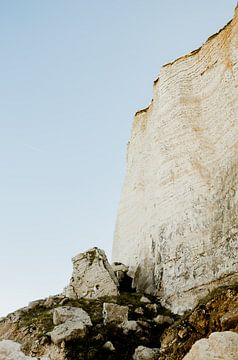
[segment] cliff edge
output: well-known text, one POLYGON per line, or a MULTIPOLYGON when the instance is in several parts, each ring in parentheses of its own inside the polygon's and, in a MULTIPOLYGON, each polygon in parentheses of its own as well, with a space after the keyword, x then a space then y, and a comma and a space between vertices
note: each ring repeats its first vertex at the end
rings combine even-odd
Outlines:
POLYGON ((127 171, 118 212, 113 248, 113 261, 119 261, 129 266, 134 280, 134 285, 138 290, 159 296, 164 304, 174 312, 181 313, 194 307, 199 300, 215 287, 229 284, 238 280, 238 93, 238 8, 236 8, 234 18, 218 33, 211 37, 201 48, 162 67, 159 77, 154 83, 154 93, 152 102, 148 108, 137 112, 134 119, 127 157, 127 171))

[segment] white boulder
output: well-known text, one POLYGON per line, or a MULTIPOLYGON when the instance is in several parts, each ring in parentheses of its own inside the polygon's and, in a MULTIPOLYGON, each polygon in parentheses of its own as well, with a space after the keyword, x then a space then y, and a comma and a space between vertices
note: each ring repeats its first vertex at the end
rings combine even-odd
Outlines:
POLYGON ((189 352, 182 360, 238 360, 238 334, 230 331, 226 331, 224 332, 215 332, 210 335, 208 339, 203 339, 199 340, 194 344, 189 352))
MULTIPOLYGON (((0 341, 0 359, 3 360, 30 360, 37 359, 25 355, 21 350, 21 345, 18 343, 14 342, 10 340, 4 340, 0 341)), ((43 358, 40 359, 42 360, 49 360, 48 356, 43 358)))
POLYGON ((79 254, 72 259, 73 263, 73 273, 69 284, 64 291, 64 293, 68 298, 75 299, 80 298, 95 299, 100 297, 109 296, 117 296, 119 283, 111 266, 108 261, 104 251, 95 247, 91 249, 84 253, 79 254))
POLYGON ((133 360, 157 360, 159 357, 159 349, 155 348, 154 349, 142 346, 138 346, 135 351, 133 355, 133 360))

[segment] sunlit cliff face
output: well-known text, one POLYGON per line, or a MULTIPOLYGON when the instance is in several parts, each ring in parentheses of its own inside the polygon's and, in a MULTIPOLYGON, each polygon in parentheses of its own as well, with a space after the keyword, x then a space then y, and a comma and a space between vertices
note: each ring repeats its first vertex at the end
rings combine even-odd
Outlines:
POLYGON ((161 68, 159 79, 155 81, 153 100, 148 108, 140 111, 135 115, 130 142, 128 148, 127 171, 118 212, 113 249, 113 261, 120 261, 130 266, 131 271, 135 276, 134 285, 139 289, 161 296, 164 303, 175 312, 181 312, 194 306, 198 299, 207 294, 212 288, 238 280, 238 91, 238 8, 234 17, 220 32, 213 36, 199 49, 161 68))

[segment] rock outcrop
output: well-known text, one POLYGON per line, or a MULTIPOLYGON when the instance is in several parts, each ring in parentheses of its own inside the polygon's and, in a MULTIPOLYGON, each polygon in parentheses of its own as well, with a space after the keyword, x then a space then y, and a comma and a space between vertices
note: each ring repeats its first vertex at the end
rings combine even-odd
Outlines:
POLYGON ((230 331, 225 332, 216 332, 211 334, 208 339, 202 339, 196 342, 192 347, 188 354, 184 358, 183 360, 214 360, 218 359, 233 360, 238 360, 238 334, 230 331))
MULTIPOLYGON (((21 346, 21 345, 17 343, 10 340, 3 340, 1 341, 0 342, 0 359, 3 360, 33 360, 37 358, 33 357, 35 358, 27 356, 20 350, 21 346)), ((51 360, 47 357, 43 357, 45 358, 37 359, 42 360, 51 360)))
POLYGON ((195 306, 198 300, 214 288, 234 282, 238 280, 238 99, 238 7, 232 20, 218 33, 211 37, 201 48, 162 67, 159 77, 154 83, 154 92, 153 99, 149 107, 136 113, 127 155, 127 172, 119 207, 113 247, 113 261, 122 262, 130 267, 130 273, 134 279, 134 286, 141 291, 161 296, 164 304, 174 312, 181 313, 195 306))
POLYGON ((212 333, 217 332, 231 331, 238 333, 237 308, 238 310, 238 285, 233 285, 235 286, 222 287, 212 291, 208 296, 200 301, 193 311, 187 313, 183 316, 164 332, 161 337, 160 360, 181 360, 189 351, 194 343, 203 338, 209 337, 212 333))
POLYGON ((81 338, 83 339, 87 334, 88 327, 93 325, 92 324, 91 320, 87 312, 80 308, 66 306, 64 307, 58 307, 53 310, 53 324, 56 325, 52 331, 47 333, 48 336, 50 336, 52 342, 57 345, 63 343, 61 342, 76 340, 81 338))
MULTIPOLYGON (((208 337, 211 333, 219 331, 227 331, 238 332, 238 285, 219 288, 211 293, 192 311, 181 316, 173 314, 162 306, 158 297, 141 293, 118 291, 116 296, 108 296, 88 299, 83 297, 71 298, 61 294, 31 302, 28 306, 17 311, 0 320, 0 360, 26 360, 36 358, 44 360, 130 360, 134 359, 141 360, 182 360, 196 341, 208 337), (11 340, 9 343, 4 340, 11 340)), ((86 260, 82 257, 83 265, 86 260)), ((231 346, 227 343, 229 348, 233 351, 231 346)), ((190 354, 195 354, 193 349, 190 354)))
POLYGON ((104 251, 95 247, 91 249, 84 253, 79 254, 72 259, 73 263, 73 272, 72 277, 68 286, 64 291, 66 296, 72 299, 83 298, 90 299, 94 299, 105 296, 114 296, 118 295, 118 291, 119 283, 113 270, 111 266, 108 261, 104 251))

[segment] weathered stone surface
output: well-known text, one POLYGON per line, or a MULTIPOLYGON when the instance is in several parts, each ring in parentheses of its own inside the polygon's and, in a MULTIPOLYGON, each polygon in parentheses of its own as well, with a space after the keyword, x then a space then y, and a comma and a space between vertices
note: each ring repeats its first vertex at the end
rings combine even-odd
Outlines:
POLYGON ((124 322, 128 320, 128 306, 122 306, 117 304, 111 303, 104 303, 103 306, 103 314, 104 324, 112 323, 113 322, 119 324, 124 322))
POLYGON ((87 326, 80 321, 74 320, 69 320, 64 323, 57 326, 50 332, 47 334, 51 337, 51 341, 55 344, 59 344, 63 341, 68 341, 86 337, 87 331, 87 326))
POLYGON ((173 324, 174 320, 171 317, 162 315, 158 315, 153 319, 154 323, 157 323, 155 324, 160 325, 169 324, 169 325, 173 324))
POLYGON ((159 355, 159 349, 153 349, 142 346, 138 346, 140 347, 137 347, 133 356, 133 360, 157 360, 159 355))
POLYGON ((157 294, 172 311, 180 313, 192 307, 212 289, 238 280, 238 142, 238 49, 238 7, 234 19, 221 31, 212 37, 199 49, 162 67, 159 78, 154 83, 154 94, 152 103, 148 108, 140 111, 135 116, 131 137, 128 148, 127 173, 119 207, 113 247, 113 261, 122 262, 130 267, 130 271, 134 276, 134 286, 143 292, 157 294))
POLYGON ((222 316, 220 320, 222 329, 223 331, 229 329, 238 327, 238 307, 235 308, 230 311, 229 311, 222 316))
POLYGON ((96 248, 91 249, 84 253, 82 253, 73 258, 73 272, 72 277, 68 286, 64 291, 66 296, 71 299, 83 298, 94 299, 105 296, 114 296, 118 295, 118 288, 119 284, 114 272, 111 267, 108 261, 104 251, 95 247, 96 248))
POLYGON ((144 311, 142 307, 139 307, 135 309, 134 313, 138 315, 144 315, 144 311))
POLYGON ((123 333, 126 334, 128 334, 130 332, 137 332, 141 329, 137 322, 138 321, 133 320, 129 320, 124 322, 119 326, 123 329, 123 333))
POLYGON ((87 326, 93 326, 89 314, 81 308, 72 307, 68 306, 64 306, 62 307, 58 307, 53 310, 53 321, 54 325, 58 325, 50 332, 48 334, 51 338, 52 342, 57 345, 63 341, 67 341, 85 337, 87 333, 87 326))
POLYGON ((119 282, 123 280, 124 277, 127 273, 129 269, 129 267, 121 263, 114 262, 111 266, 119 282))
POLYGON ((188 354, 184 358, 184 360, 215 360, 219 359, 224 360, 222 359, 229 360, 238 360, 238 334, 230 331, 220 332, 222 333, 216 332, 211 334, 208 339, 202 339, 196 342, 192 347, 188 354))
POLYGON ((68 306, 63 306, 65 307, 59 307, 54 309, 53 314, 53 321, 54 325, 58 325, 63 323, 69 320, 73 320, 81 322, 85 325, 89 326, 93 326, 89 315, 81 308, 72 307, 68 306))
POLYGON ((107 341, 103 346, 103 349, 107 350, 112 352, 115 351, 115 348, 111 341, 107 341))
MULTIPOLYGON (((0 342, 0 359, 3 360, 31 360, 36 359, 25 355, 21 350, 21 345, 17 343, 10 340, 3 340, 1 341, 0 342)), ((49 358, 48 357, 44 357, 40 359, 43 360, 49 360, 49 358)))
MULTIPOLYGON (((160 347, 161 351, 160 360, 165 360, 169 359, 174 360, 181 360, 189 351, 195 342, 203 338, 207 337, 212 333, 222 330, 221 320, 225 314, 232 312, 238 305, 238 283, 237 285, 233 285, 216 289, 200 302, 193 311, 187 313, 179 320, 165 330, 160 339, 160 347)), ((234 329, 234 323, 229 321, 226 325, 226 330, 230 330, 238 332, 238 324, 234 329)))
POLYGON ((150 304, 151 302, 146 296, 142 296, 140 300, 140 302, 146 304, 150 304))

